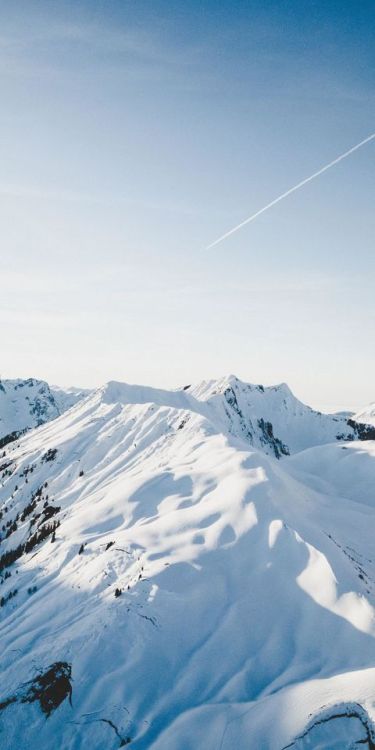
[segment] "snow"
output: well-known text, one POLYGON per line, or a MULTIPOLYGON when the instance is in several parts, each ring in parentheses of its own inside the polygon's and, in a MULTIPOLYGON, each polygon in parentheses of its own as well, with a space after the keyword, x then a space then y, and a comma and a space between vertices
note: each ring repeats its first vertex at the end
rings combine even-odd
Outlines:
POLYGON ((367 505, 375 509, 375 499, 373 477, 373 467, 375 459, 375 441, 370 441, 345 444, 328 445, 304 451, 288 459, 288 466, 304 472, 304 481, 315 487, 321 487, 327 492, 347 498, 356 503, 367 505))
POLYGON ((353 418, 358 422, 360 422, 375 425, 375 403, 371 403, 367 408, 357 413, 353 418))
POLYGON ((92 393, 92 390, 85 388, 78 388, 73 386, 64 388, 56 385, 51 385, 49 388, 53 396, 56 405, 60 414, 64 413, 79 401, 88 396, 92 393))
POLYGON ((375 564, 373 557, 375 442, 338 442, 336 438, 346 421, 316 413, 298 402, 285 384, 268 389, 247 385, 232 376, 174 392, 112 382, 76 403, 71 409, 6 446, 0 491, 3 524, 19 515, 17 527, 1 544, 0 555, 24 543, 42 525, 45 504, 57 510, 51 519, 60 521, 51 544, 51 535, 5 569, 12 574, 0 586, 1 597, 17 588, 18 593, 1 607, 2 673, 0 677, 0 702, 20 693, 21 686, 55 662, 72 664, 72 706, 67 699, 46 719, 38 705, 17 701, 0 711, 0 728, 4 747, 59 747, 65 750, 117 748, 128 739, 135 750, 243 750, 281 750, 291 743, 296 750, 309 747, 347 750, 372 730, 375 706, 375 564), (273 424, 273 435, 295 455, 277 460, 274 440, 265 441, 258 419, 273 424), (22 521, 22 514, 40 487, 35 509, 22 521))
POLYGON ((46 382, 31 378, 24 380, 20 379, 10 380, 0 380, 0 439, 14 432, 20 432, 40 425, 57 417, 65 411, 73 406, 76 402, 90 393, 87 389, 63 389, 56 387, 50 387, 46 382))
MULTIPOLYGON (((310 408, 297 399, 285 383, 269 387, 257 386, 244 383, 232 375, 219 381, 210 382, 190 391, 200 399, 206 401, 210 408, 221 414, 222 420, 227 421, 227 429, 243 438, 249 432, 251 442, 258 447, 266 447, 259 426, 259 420, 272 424, 274 436, 286 447, 288 452, 293 453, 312 446, 333 441, 340 435, 345 438, 353 437, 353 429, 348 426, 346 418, 334 415, 322 414, 310 408), (235 403, 238 407, 237 415, 231 403, 231 396, 235 397, 235 403), (258 432, 258 437, 254 437, 258 432)), ((272 447, 271 440, 268 448, 272 447)))
POLYGON ((204 417, 220 431, 234 436, 277 457, 336 440, 350 440, 357 439, 356 433, 345 415, 323 414, 312 409, 297 399, 285 383, 269 387, 244 383, 233 375, 228 375, 218 380, 204 381, 194 386, 188 386, 178 391, 169 391, 136 385, 132 385, 111 381, 100 389, 101 397, 106 403, 123 404, 149 403, 167 406, 196 413, 204 417), (267 425, 272 425, 272 434, 267 429, 267 425))

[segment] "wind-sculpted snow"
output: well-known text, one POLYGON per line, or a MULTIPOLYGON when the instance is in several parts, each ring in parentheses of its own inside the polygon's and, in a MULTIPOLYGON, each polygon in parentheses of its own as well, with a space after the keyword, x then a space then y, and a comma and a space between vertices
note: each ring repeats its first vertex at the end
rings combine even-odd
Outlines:
MULTIPOLYGON (((126 745, 137 750, 218 750, 334 748, 372 747, 375 687, 373 513, 369 488, 375 479, 375 447, 371 441, 320 446, 281 461, 250 444, 238 421, 226 422, 227 407, 210 386, 171 393, 111 383, 58 418, 6 446, 1 462, 2 539, 0 548, 2 673, 0 679, 0 738, 2 747, 110 750, 126 745), (345 488, 338 480, 346 455, 350 461, 345 488)), ((249 393, 236 384, 232 387, 242 416, 249 393)), ((228 413, 239 416, 229 392, 228 413)))
POLYGON ((304 451, 288 459, 288 468, 303 471, 304 475, 304 481, 325 492, 347 498, 360 505, 358 513, 367 512, 363 506, 367 505, 375 509, 374 467, 375 463, 375 441, 355 442, 348 444, 338 444, 321 446, 304 451))

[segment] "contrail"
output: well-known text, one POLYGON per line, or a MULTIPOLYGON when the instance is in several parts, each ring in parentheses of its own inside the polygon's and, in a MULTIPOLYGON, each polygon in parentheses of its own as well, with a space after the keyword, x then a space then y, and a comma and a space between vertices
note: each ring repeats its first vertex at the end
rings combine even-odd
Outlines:
POLYGON ((326 171, 375 138, 375 132, 363 140, 309 176, 273 200, 265 206, 215 240, 205 248, 207 250, 217 245, 246 225, 254 220, 260 215, 281 201, 288 196, 326 171))

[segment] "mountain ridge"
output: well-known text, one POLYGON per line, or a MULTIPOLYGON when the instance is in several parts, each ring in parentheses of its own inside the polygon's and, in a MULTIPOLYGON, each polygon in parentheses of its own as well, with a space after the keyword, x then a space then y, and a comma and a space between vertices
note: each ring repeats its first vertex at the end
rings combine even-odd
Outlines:
POLYGON ((279 458, 319 444, 340 440, 374 439, 375 435, 375 425, 359 422, 356 415, 324 414, 309 407, 296 398, 286 382, 271 386, 256 385, 243 382, 231 374, 215 380, 207 380, 178 389, 170 390, 110 381, 95 390, 71 388, 63 389, 32 378, 25 380, 2 381, 0 391, 0 441, 5 444, 30 429, 55 419, 81 401, 87 398, 101 399, 107 403, 119 404, 134 403, 152 403, 195 412, 205 417, 225 433, 229 430, 234 436, 279 458))
MULTIPOLYGON (((211 385, 194 392, 167 392, 111 383, 76 403, 71 409, 6 446, 1 468, 0 631, 3 647, 3 669, 0 678, 0 733, 5 747, 58 747, 69 750, 133 747, 137 750, 192 750, 200 745, 210 750, 255 747, 259 750, 305 749, 305 735, 315 747, 340 750, 374 733, 372 693, 375 682, 375 569, 371 551, 373 544, 370 488, 375 478, 375 442, 350 441, 310 447, 280 461, 244 438, 232 394, 242 415, 253 394, 261 404, 265 393, 237 382, 223 380, 213 394, 211 385), (357 498, 355 481, 363 488, 357 498)), ((272 410, 279 403, 282 420, 288 395, 283 389, 273 391, 272 410)))
POLYGON ((216 380, 209 380, 171 390, 128 384, 117 381, 110 381, 98 390, 106 401, 126 403, 156 403, 196 411, 212 421, 217 427, 221 424, 224 433, 228 430, 234 435, 254 446, 264 449, 279 457, 325 442, 340 440, 373 439, 375 435, 372 425, 357 426, 356 418, 338 414, 324 414, 311 408, 296 398, 287 384, 283 383, 272 386, 257 385, 245 383, 232 374, 216 380))

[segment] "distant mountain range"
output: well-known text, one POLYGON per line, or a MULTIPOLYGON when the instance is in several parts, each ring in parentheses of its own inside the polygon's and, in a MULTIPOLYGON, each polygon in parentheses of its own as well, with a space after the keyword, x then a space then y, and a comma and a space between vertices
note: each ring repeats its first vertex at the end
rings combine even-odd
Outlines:
MULTIPOLYGON (((214 423, 216 427, 276 457, 293 453, 312 446, 337 440, 373 439, 374 435, 375 409, 373 405, 361 414, 351 416, 347 413, 324 414, 310 408, 297 399, 286 384, 268 387, 244 383, 231 374, 218 380, 204 381, 196 385, 188 385, 180 390, 169 391, 111 381, 97 391, 103 399, 117 398, 123 403, 135 402, 169 404, 201 414, 214 423)), ((55 419, 81 400, 95 394, 94 390, 74 388, 63 389, 32 378, 24 380, 0 380, 0 441, 55 419)))
POLYGON ((56 418, 90 392, 88 390, 72 388, 67 390, 51 386, 47 383, 33 378, 26 379, 0 380, 0 441, 9 436, 18 434, 56 418))

